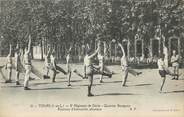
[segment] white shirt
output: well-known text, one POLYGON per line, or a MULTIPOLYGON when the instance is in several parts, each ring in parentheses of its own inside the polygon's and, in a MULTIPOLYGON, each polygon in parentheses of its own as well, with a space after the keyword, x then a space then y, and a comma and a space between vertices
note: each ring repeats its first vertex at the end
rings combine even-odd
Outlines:
POLYGON ((51 66, 54 67, 55 67, 55 58, 52 54, 50 57, 51 61, 51 66))
POLYGON ((158 59, 157 64, 158 66, 158 70, 164 70, 165 65, 163 60, 162 59, 158 59))
POLYGON ((98 54, 98 57, 97 55, 99 62, 99 66, 103 66, 104 61, 104 57, 103 56, 98 54))
POLYGON ((171 59, 172 64, 173 68, 174 66, 178 66, 179 65, 178 61, 179 59, 179 55, 175 55, 177 56, 172 56, 171 59))
POLYGON ((87 55, 84 57, 84 65, 88 67, 89 66, 92 64, 91 58, 87 55))
POLYGON ((164 60, 165 66, 168 67, 168 51, 167 47, 165 47, 163 48, 164 60))
POLYGON ((121 57, 121 66, 127 67, 128 65, 126 57, 121 57))
POLYGON ((24 57, 24 63, 27 64, 31 64, 31 58, 29 52, 25 52, 24 57))

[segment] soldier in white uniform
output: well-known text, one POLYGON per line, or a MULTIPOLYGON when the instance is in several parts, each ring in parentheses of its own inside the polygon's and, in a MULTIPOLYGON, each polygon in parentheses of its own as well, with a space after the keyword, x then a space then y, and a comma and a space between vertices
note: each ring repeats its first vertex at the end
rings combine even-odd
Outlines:
POLYGON ((16 77, 16 85, 20 85, 19 81, 19 77, 21 70, 21 65, 22 67, 21 60, 21 55, 18 45, 18 43, 16 48, 15 55, 15 63, 16 77))
POLYGON ((50 66, 51 64, 50 55, 51 57, 51 51, 50 46, 48 52, 45 56, 45 65, 46 71, 46 75, 42 76, 45 78, 43 79, 49 79, 50 77, 49 76, 49 72, 51 68, 50 66))
POLYGON ((121 65, 122 69, 124 72, 124 78, 123 76, 124 81, 124 83, 122 79, 122 86, 126 86, 126 82, 128 77, 128 73, 130 73, 135 76, 136 76, 142 73, 143 72, 138 72, 130 68, 128 65, 127 57, 126 57, 124 49, 121 43, 118 43, 118 44, 122 51, 123 55, 121 58, 121 65))
POLYGON ((163 42, 163 47, 164 61, 165 65, 168 69, 168 50, 165 44, 165 38, 162 34, 163 42))
POLYGON ((71 61, 71 48, 72 50, 71 46, 66 57, 66 65, 68 77, 68 86, 71 86, 70 81, 72 72, 70 63, 71 61))
POLYGON ((10 43, 10 48, 9 53, 7 57, 6 70, 7 68, 8 74, 8 80, 5 81, 5 83, 11 83, 12 81, 11 82, 12 70, 12 60, 13 62, 12 57, 12 46, 10 43))
POLYGON ((26 71, 25 75, 24 84, 24 90, 30 90, 29 85, 29 80, 32 66, 30 65, 32 64, 31 61, 31 54, 30 56, 31 52, 30 54, 31 46, 31 37, 29 34, 29 39, 28 46, 25 50, 24 57, 24 66, 26 71))
MULTIPOLYGON (((179 74, 179 55, 177 55, 175 50, 173 50, 173 54, 171 58, 171 61, 173 69, 174 74, 180 75, 179 74)), ((178 80, 178 76, 174 76, 173 80, 178 80)))

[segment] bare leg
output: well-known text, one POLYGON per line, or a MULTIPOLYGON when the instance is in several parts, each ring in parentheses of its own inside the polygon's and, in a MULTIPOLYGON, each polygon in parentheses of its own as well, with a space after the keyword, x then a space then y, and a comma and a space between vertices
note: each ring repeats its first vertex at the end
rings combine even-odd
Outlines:
POLYGON ((53 70, 52 82, 55 82, 56 72, 57 71, 53 69, 52 72, 53 70))
POLYGON ((56 70, 60 71, 61 72, 66 75, 67 73, 64 69, 58 66, 56 66, 56 70))
POLYGON ((166 77, 163 77, 163 80, 160 90, 161 92, 165 83, 166 77))
POLYGON ((12 72, 12 68, 8 68, 8 80, 11 81, 12 72))
POLYGON ((45 68, 47 69, 46 74, 48 77, 49 73, 49 68, 45 68))
POLYGON ((95 96, 91 93, 91 89, 93 84, 93 74, 89 74, 91 75, 88 75, 89 80, 88 91, 88 96, 90 97, 91 96, 95 96))
POLYGON ((24 84, 24 88, 25 90, 29 90, 28 86, 29 84, 29 79, 31 71, 31 66, 29 65, 25 65, 26 72, 25 75, 24 84))
POLYGON ((68 86, 71 86, 70 82, 71 76, 71 70, 68 75, 68 86))
POLYGON ((19 80, 19 71, 16 71, 16 85, 20 85, 19 80))
MULTIPOLYGON (((82 78, 85 79, 87 77, 85 77, 80 73, 79 73, 76 68, 73 72, 75 73, 82 78)), ((85 74, 85 73, 84 72, 84 74, 85 74)))
POLYGON ((135 76, 139 75, 140 74, 142 73, 140 72, 138 72, 130 68, 128 70, 129 73, 135 76))
POLYGON ((126 82, 128 77, 128 68, 125 68, 124 75, 123 80, 124 78, 124 83, 122 79, 122 86, 126 86, 126 82))
POLYGON ((178 80, 179 76, 179 66, 176 66, 176 80, 178 80))
POLYGON ((6 81, 7 80, 6 77, 2 71, 2 68, 0 68, 0 74, 1 74, 3 79, 6 81))

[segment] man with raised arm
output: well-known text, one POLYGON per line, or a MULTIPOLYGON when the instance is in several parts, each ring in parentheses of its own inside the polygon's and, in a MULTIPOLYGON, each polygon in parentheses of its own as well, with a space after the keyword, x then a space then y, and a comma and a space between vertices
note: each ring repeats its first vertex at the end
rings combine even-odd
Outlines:
POLYGON ((24 59, 24 66, 26 71, 25 75, 24 84, 24 90, 30 90, 29 85, 29 80, 32 66, 30 65, 32 64, 31 61, 31 51, 30 53, 31 49, 31 37, 30 34, 28 38, 29 38, 28 46, 25 48, 24 59))
POLYGON ((84 58, 84 64, 86 68, 86 74, 89 80, 88 89, 88 96, 95 96, 91 93, 91 89, 93 84, 93 75, 94 69, 92 60, 97 54, 99 50, 99 45, 97 49, 93 54, 91 50, 92 49, 88 49, 85 57, 84 58))
POLYGON ((124 78, 123 76, 124 81, 124 83, 122 79, 122 86, 126 86, 126 82, 128 77, 128 73, 130 73, 135 76, 136 76, 142 73, 143 72, 138 72, 130 68, 128 65, 127 57, 126 57, 124 49, 121 43, 118 42, 118 45, 121 49, 123 54, 121 58, 121 65, 122 69, 124 72, 124 78))
POLYGON ((56 64, 56 56, 55 58, 56 54, 55 51, 53 51, 50 57, 51 61, 51 70, 53 71, 52 82, 55 82, 56 74, 59 72, 57 71, 64 73, 62 74, 67 75, 67 72, 56 64))
POLYGON ((45 56, 45 63, 46 75, 43 76, 45 80, 46 79, 51 78, 49 76, 49 72, 51 68, 50 66, 51 64, 50 55, 51 57, 51 50, 50 46, 48 52, 45 56))
POLYGON ((8 72, 8 80, 5 81, 5 83, 11 83, 12 81, 11 82, 12 72, 12 66, 13 62, 12 57, 12 46, 10 43, 10 46, 9 53, 7 57, 6 68, 8 72))
MULTIPOLYGON (((98 52, 97 59, 98 57, 99 65, 98 63, 99 67, 101 76, 100 77, 100 83, 104 82, 103 81, 103 76, 105 75, 110 77, 111 79, 112 75, 112 72, 106 67, 104 62, 105 60, 104 61, 105 57, 104 59, 104 54, 101 48, 98 52)), ((99 41, 99 43, 100 43, 100 42, 99 41)), ((99 46, 100 48, 100 45, 99 46)), ((104 49, 105 49, 105 48, 104 47, 104 49)))
POLYGON ((16 85, 20 85, 19 80, 19 76, 22 69, 21 68, 22 64, 21 63, 21 54, 19 48, 19 46, 18 43, 15 51, 15 64, 16 78, 16 85))

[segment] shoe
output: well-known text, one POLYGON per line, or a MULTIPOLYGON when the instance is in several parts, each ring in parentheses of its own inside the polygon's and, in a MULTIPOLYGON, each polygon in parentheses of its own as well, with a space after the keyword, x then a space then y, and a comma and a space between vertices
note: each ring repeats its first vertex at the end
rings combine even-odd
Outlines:
POLYGON ((111 78, 112 78, 112 74, 109 74, 108 77, 111 78))
POLYGON ((29 80, 35 80, 35 78, 29 77, 29 80))
POLYGON ((100 83, 103 83, 102 79, 101 81, 100 79, 100 83))
POLYGON ((138 72, 137 75, 137 76, 141 74, 142 74, 142 72, 138 72))
POLYGON ((88 97, 90 97, 94 96, 91 92, 90 94, 89 92, 88 97))
POLYGON ((13 81, 9 80, 6 80, 5 83, 11 83, 13 81))
POLYGON ((43 79, 50 79, 50 77, 46 75, 45 76, 44 74, 43 79))
POLYGON ((76 73, 78 71, 76 69, 72 71, 76 73))
POLYGON ((70 84, 67 85, 68 87, 72 85, 70 84))
POLYGON ((172 80, 175 80, 175 78, 172 78, 172 80))
POLYGON ((127 85, 123 84, 122 87, 129 87, 127 85))
POLYGON ((83 77, 83 79, 88 79, 88 77, 83 77))
POLYGON ((24 90, 32 90, 30 88, 26 87, 24 87, 24 90))
POLYGON ((21 84, 17 81, 16 80, 16 85, 20 85, 21 84))
POLYGON ((178 78, 177 78, 174 80, 178 80, 178 78))

